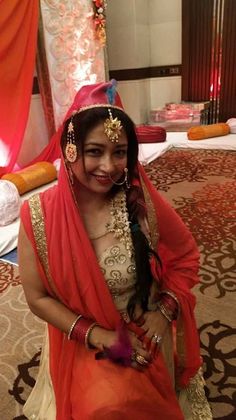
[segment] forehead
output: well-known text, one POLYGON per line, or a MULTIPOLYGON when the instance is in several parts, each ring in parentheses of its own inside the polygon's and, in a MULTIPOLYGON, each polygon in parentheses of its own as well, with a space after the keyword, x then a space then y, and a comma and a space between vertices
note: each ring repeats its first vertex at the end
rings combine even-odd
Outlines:
POLYGON ((110 145, 116 146, 123 145, 127 145, 128 142, 126 133, 125 133, 124 129, 122 129, 119 137, 118 138, 118 142, 114 142, 114 143, 108 138, 104 131, 104 122, 100 122, 99 124, 95 126, 92 130, 89 131, 85 140, 85 145, 87 145, 93 143, 98 143, 105 146, 110 145))

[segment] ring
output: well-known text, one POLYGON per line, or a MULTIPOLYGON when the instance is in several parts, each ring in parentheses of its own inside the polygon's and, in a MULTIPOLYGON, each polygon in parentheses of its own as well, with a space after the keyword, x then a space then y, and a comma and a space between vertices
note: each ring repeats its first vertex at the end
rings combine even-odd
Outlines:
POLYGON ((157 334, 154 334, 152 338, 152 339, 156 344, 160 344, 160 343, 162 340, 162 336, 157 334))
POLYGON ((138 364, 143 365, 147 365, 148 363, 148 361, 144 358, 145 357, 139 354, 136 354, 136 356, 135 360, 138 364))

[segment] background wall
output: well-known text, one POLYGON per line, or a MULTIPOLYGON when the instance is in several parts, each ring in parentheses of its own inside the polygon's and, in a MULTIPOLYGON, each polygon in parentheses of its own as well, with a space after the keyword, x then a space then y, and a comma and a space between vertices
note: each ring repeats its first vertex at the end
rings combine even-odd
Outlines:
MULTIPOLYGON (((110 70, 137 69, 160 66, 181 64, 181 0, 109 0, 107 10, 107 42, 108 64, 110 70)), ((150 109, 164 106, 166 102, 179 102, 181 98, 181 76, 175 76, 165 77, 161 76, 129 81, 123 80, 119 82, 118 89, 121 95, 126 109, 136 123, 148 122, 150 109)))
MULTIPOLYGON (((107 53, 109 70, 139 69, 152 68, 158 66, 181 64, 181 0, 108 0, 107 15, 107 53)), ((125 108, 129 114, 137 124, 148 122, 150 110, 164 106, 166 102, 179 102, 181 98, 181 76, 162 77, 146 77, 141 79, 125 80, 119 81, 118 86, 125 108)), ((48 142, 48 135, 42 107, 40 94, 33 94, 32 98, 28 123, 18 163, 24 165, 38 155, 48 142)))

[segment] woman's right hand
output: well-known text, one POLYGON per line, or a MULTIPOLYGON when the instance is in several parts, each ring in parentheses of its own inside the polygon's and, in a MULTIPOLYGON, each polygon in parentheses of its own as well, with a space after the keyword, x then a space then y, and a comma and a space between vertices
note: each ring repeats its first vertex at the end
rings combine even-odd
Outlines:
MULTIPOLYGON (((103 352, 105 348, 110 348, 116 344, 118 340, 118 335, 117 331, 110 331, 96 325, 92 330, 89 336, 89 344, 103 352)), ((151 357, 148 351, 143 348, 142 343, 134 333, 128 332, 129 336, 134 355, 140 359, 138 356, 142 356, 141 361, 143 357, 146 362, 142 365, 136 361, 132 360, 131 366, 139 370, 143 370, 148 366, 151 361, 151 357)))

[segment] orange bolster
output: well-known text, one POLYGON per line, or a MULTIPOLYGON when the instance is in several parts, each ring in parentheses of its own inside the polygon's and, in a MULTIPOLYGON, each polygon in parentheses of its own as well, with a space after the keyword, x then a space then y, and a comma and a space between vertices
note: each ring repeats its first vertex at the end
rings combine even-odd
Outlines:
POLYGON ((190 128, 187 133, 188 139, 191 140, 199 140, 213 137, 222 136, 226 135, 230 133, 230 128, 228 124, 224 123, 215 123, 217 124, 205 125, 195 126, 190 128))
POLYGON ((19 171, 12 173, 5 174, 1 179, 7 180, 13 183, 17 188, 20 195, 24 194, 26 192, 53 181, 57 178, 57 173, 56 169, 52 163, 48 162, 38 162, 19 171))

